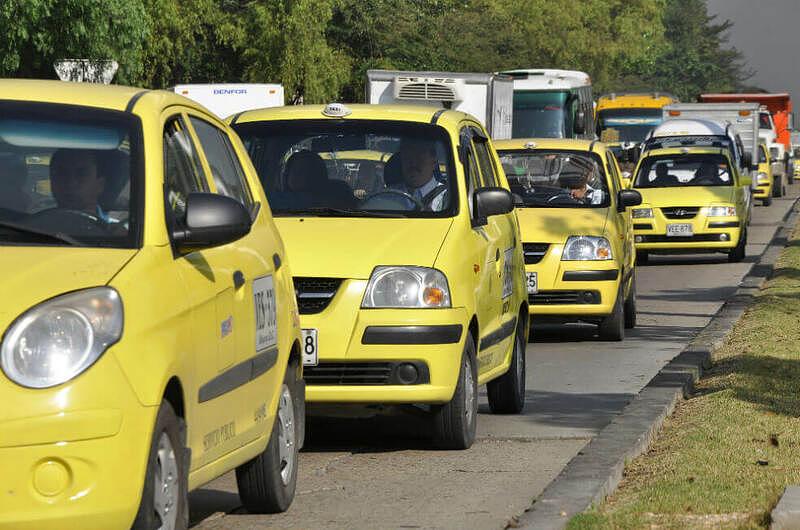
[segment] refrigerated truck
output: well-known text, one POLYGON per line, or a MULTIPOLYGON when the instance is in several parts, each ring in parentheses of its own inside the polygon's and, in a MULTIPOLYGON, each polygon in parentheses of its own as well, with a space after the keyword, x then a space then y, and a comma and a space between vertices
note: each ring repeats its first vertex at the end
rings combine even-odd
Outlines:
POLYGON ((175 93, 182 95, 199 103, 222 119, 241 112, 263 108, 284 106, 284 87, 279 84, 226 84, 186 84, 176 85, 173 89, 175 93))
POLYGON ((429 71, 367 70, 367 76, 365 100, 371 104, 409 104, 424 105, 461 111, 473 115, 483 124, 494 139, 511 139, 512 124, 513 80, 508 76, 490 73, 464 73, 429 71))
POLYGON ((514 81, 512 138, 536 137, 545 138, 578 138, 595 139, 594 108, 591 79, 589 75, 580 71, 549 69, 516 69, 500 72, 512 77, 514 81))

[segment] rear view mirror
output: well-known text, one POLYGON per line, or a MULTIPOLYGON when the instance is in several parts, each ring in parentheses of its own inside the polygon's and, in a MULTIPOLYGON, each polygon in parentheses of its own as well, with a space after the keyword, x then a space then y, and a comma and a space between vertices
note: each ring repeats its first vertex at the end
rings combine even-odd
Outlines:
POLYGON ((578 135, 584 135, 586 128, 586 118, 584 110, 577 110, 575 117, 575 121, 573 129, 574 133, 578 135))
POLYGON ((173 231, 173 239, 180 252, 184 253, 225 244, 239 239, 249 233, 251 226, 251 219, 250 212, 238 201, 226 196, 210 193, 190 193, 187 198, 186 205, 185 228, 179 228, 173 231))
POLYGON ((741 186, 750 187, 752 184, 752 177, 748 174, 744 174, 739 177, 740 185, 741 186))
POLYGON ((642 203, 642 197, 639 191, 630 189, 623 189, 618 192, 617 210, 620 212, 624 211, 627 207, 637 206, 642 203))
POLYGON ((486 218, 495 215, 500 215, 510 213, 514 207, 514 200, 510 191, 504 188, 496 187, 484 187, 475 191, 473 195, 473 217, 476 223, 483 223, 486 218))

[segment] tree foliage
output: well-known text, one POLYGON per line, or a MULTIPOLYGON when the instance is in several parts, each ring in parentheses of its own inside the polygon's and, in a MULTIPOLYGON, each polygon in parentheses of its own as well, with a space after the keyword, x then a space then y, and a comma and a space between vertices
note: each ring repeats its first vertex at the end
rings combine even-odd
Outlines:
POLYGON ((577 3, 558 0, 239 0, 3 0, 0 11, 0 76, 53 77, 52 61, 62 58, 116 59, 121 65, 116 81, 160 88, 187 82, 282 82, 291 101, 319 102, 337 99, 356 101, 363 99, 365 71, 371 68, 488 72, 511 68, 542 67, 577 69, 591 73, 597 92, 640 88, 668 90, 686 100, 703 91, 734 89, 748 77, 738 51, 725 47, 730 21, 719 22, 708 15, 704 0, 586 0, 577 3))

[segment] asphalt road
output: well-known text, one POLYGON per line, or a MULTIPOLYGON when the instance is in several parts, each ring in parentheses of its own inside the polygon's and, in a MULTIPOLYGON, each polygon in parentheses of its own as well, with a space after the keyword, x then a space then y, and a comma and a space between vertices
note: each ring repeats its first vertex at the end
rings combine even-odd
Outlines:
POLYGON ((430 450, 424 414, 408 412, 369 419, 338 419, 315 425, 312 441, 301 455, 297 495, 288 513, 276 515, 248 515, 240 506, 232 472, 190 494, 191 521, 198 529, 303 528, 504 528, 513 517, 524 511, 569 460, 635 396, 642 387, 700 330, 734 290, 773 236, 778 224, 800 192, 800 185, 793 185, 787 198, 774 200, 772 207, 756 206, 749 231, 748 260, 730 265, 724 255, 652 257, 650 265, 638 268, 638 325, 621 343, 597 342, 593 327, 577 325, 537 328, 527 350, 528 386, 526 412, 518 416, 491 416, 483 397, 476 444, 468 451, 455 452, 430 450))

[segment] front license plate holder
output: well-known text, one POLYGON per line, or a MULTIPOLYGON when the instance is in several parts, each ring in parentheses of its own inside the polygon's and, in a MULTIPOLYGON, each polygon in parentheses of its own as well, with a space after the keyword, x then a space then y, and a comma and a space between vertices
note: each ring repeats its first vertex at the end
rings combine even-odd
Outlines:
POLYGON ((686 223, 680 223, 676 224, 668 224, 667 227, 666 236, 671 237, 689 237, 693 236, 693 231, 692 224, 686 223))
POLYGON ((302 349, 302 354, 303 366, 316 366, 318 363, 318 330, 314 328, 301 329, 302 349))

